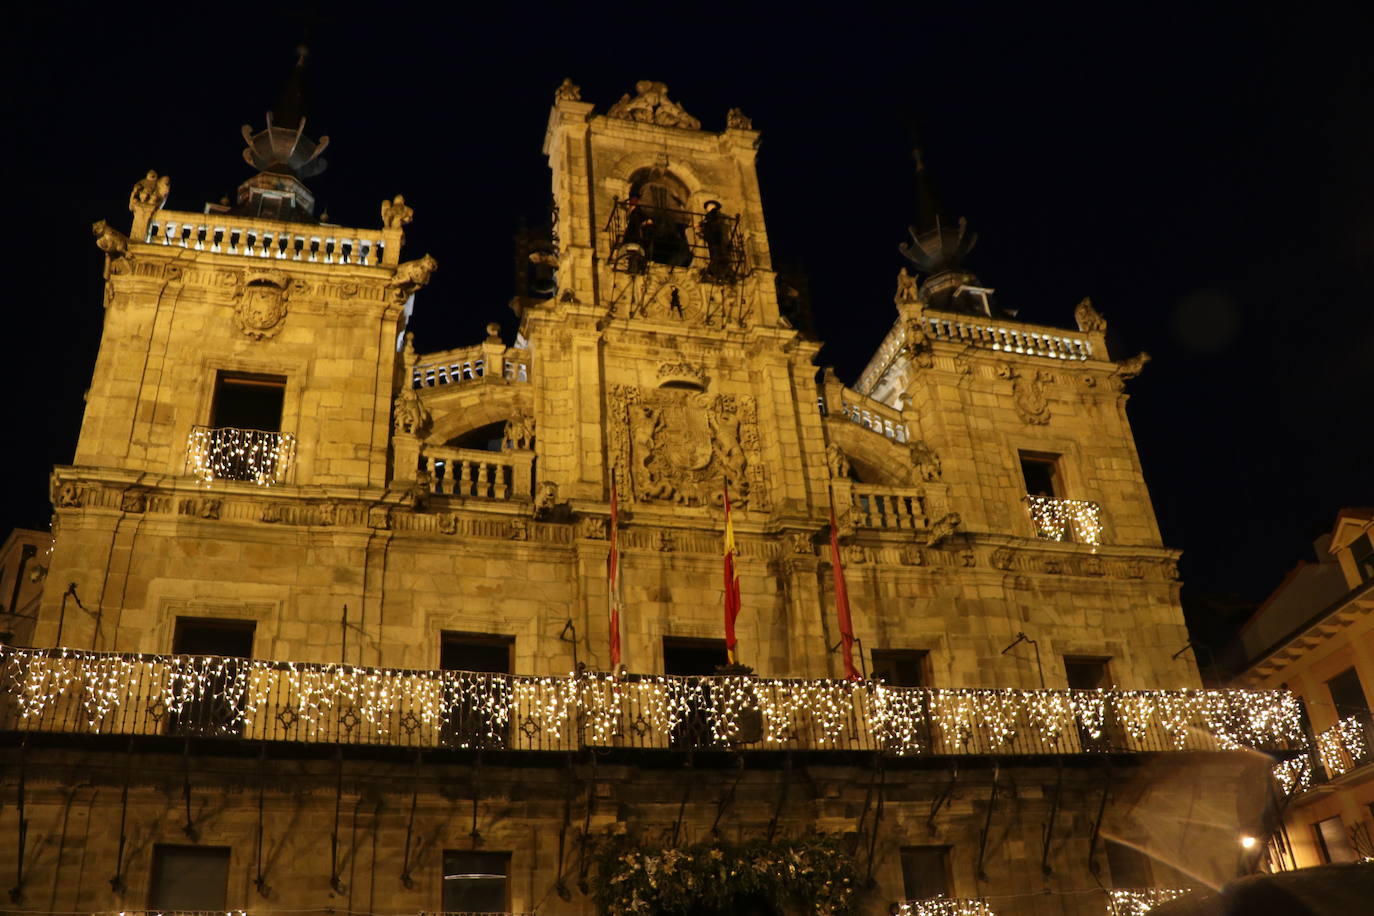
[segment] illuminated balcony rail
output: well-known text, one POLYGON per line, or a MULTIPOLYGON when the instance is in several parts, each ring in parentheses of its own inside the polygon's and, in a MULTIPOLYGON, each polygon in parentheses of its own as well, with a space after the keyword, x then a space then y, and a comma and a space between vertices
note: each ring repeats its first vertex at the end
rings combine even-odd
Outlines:
POLYGON ((1103 544, 1103 529, 1100 517, 1100 505, 1091 501, 1027 495, 1024 499, 1029 515, 1038 537, 1050 540, 1098 545, 1103 544))
POLYGON ((144 243, 264 259, 315 263, 381 266, 386 246, 378 230, 369 231, 330 226, 322 226, 220 215, 207 215, 170 211, 158 211, 150 221, 144 243))
POLYGON ((923 497, 919 489, 873 485, 854 482, 851 486, 851 498, 855 524, 862 527, 872 528, 913 530, 927 528, 927 521, 923 497))
POLYGON ((939 897, 897 901, 893 912, 902 916, 996 916, 987 900, 981 898, 951 898, 939 897))
POLYGON ((430 475, 432 491, 437 495, 467 498, 501 500, 530 498, 533 453, 513 453, 428 445, 423 448, 420 458, 420 467, 430 475))
POLYGON ((189 432, 187 444, 186 471, 208 486, 215 480, 250 481, 262 486, 285 483, 294 461, 296 440, 293 435, 286 433, 228 427, 194 426, 189 432))
POLYGON ((1107 890, 1108 898, 1106 910, 1107 916, 1143 916, 1159 905, 1178 898, 1190 895, 1193 891, 1188 888, 1119 888, 1107 890))
POLYGON ((923 316, 927 332, 935 339, 955 342, 998 351, 1076 361, 1092 358, 1092 345, 1086 336, 1056 329, 1052 331, 1031 326, 1002 323, 994 325, 972 318, 959 318, 927 313, 923 316))
POLYGON ((490 357, 488 350, 480 345, 429 356, 412 369, 412 388, 436 387, 484 378, 490 373, 512 382, 528 382, 530 378, 527 350, 519 348, 506 348, 499 364, 490 357))
POLYGON ((1316 736, 1316 744, 1318 757, 1328 778, 1334 778, 1374 760, 1374 751, 1370 745, 1370 717, 1366 714, 1346 717, 1316 736))
POLYGON ((902 419, 900 411, 846 388, 835 386, 829 389, 823 388, 818 397, 818 409, 823 416, 830 416, 837 411, 851 421, 899 443, 908 442, 908 428, 902 419))
POLYGON ((589 746, 657 750, 723 749, 886 752, 897 756, 1030 755, 1255 749, 1280 752, 1302 747, 1301 706, 1288 692, 1232 690, 1148 691, 890 688, 879 682, 739 677, 632 676, 621 681, 600 673, 562 677, 387 669, 203 656, 128 655, 4 647, 0 649, 0 731, 128 735, 185 735, 261 741, 429 748, 487 748, 526 751, 567 751, 589 746))

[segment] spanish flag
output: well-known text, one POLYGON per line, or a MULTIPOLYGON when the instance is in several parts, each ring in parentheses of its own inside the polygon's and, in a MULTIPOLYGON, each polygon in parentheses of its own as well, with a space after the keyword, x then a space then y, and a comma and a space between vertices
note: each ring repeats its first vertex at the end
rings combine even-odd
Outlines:
POLYGON ((735 542, 731 509, 727 482, 724 488, 725 531, 724 536, 724 618, 728 661, 732 665, 737 665, 735 623, 741 607, 739 576, 735 566, 735 542))
POLYGON ((853 653, 854 637, 851 612, 842 566, 837 523, 832 492, 830 496, 830 541, 835 594, 845 673, 845 678, 849 680, 862 680, 854 664, 853 653))
POLYGON ((621 662, 620 613, 620 558, 618 546, 618 504, 615 474, 613 469, 611 475, 609 550, 607 562, 608 573, 610 670, 614 673, 619 669, 621 662))

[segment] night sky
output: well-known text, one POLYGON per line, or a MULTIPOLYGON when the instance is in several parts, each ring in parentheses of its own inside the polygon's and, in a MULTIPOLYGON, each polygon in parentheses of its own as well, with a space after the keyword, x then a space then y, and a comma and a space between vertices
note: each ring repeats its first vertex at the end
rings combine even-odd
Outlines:
POLYGON ((102 326, 100 264, 89 225, 101 217, 127 231, 129 188, 149 167, 172 176, 171 208, 197 211, 248 178, 238 126, 260 128, 308 30, 311 135, 329 134, 328 171, 309 183, 335 224, 376 227, 380 200, 402 192, 416 212, 405 255, 435 254, 441 270, 418 299, 412 325, 421 353, 480 341, 486 321, 498 320, 513 339, 511 237, 520 220, 539 221, 551 191, 540 147, 554 87, 570 75, 601 112, 642 78, 668 82, 671 97, 715 131, 738 105, 764 134, 758 163, 775 261, 809 273, 822 361, 851 384, 890 325, 899 244, 915 214, 910 148, 918 141, 947 210, 968 219, 981 238, 969 264, 1023 320, 1073 328, 1072 307, 1088 295, 1110 323, 1109 346, 1118 359, 1146 349, 1155 359, 1129 388, 1131 421, 1166 543, 1183 550, 1184 602, 1195 630, 1218 641, 1228 626, 1211 595, 1260 601, 1346 505, 1372 505, 1370 416, 1374 387, 1374 71, 1361 26, 1329 13, 1300 20, 1156 7, 1136 18, 963 9, 959 14, 920 9, 835 21, 744 14, 725 4, 675 8, 675 20, 634 8, 568 17, 513 3, 510 20, 411 13, 329 4, 323 22, 281 12, 283 5, 224 7, 218 19, 106 12, 20 14, 3 39, 7 176, 4 420, 9 446, 0 527, 48 525, 47 472, 71 460, 102 326))

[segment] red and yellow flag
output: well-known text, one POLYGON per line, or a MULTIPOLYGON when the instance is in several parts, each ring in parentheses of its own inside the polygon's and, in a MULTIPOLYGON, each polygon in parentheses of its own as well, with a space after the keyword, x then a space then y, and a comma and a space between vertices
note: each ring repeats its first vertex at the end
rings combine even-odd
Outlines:
POLYGON ((730 501, 727 482, 724 488, 725 531, 724 536, 724 617, 728 662, 732 665, 737 664, 735 624, 741 606, 739 577, 735 565, 735 542, 730 501))
POLYGON ((843 655, 845 679, 860 681, 861 677, 854 664, 853 653, 854 636, 850 606, 842 566, 837 523, 832 492, 830 500, 830 541, 835 595, 843 655))
POLYGON ((611 478, 609 548, 607 564, 608 571, 610 668, 613 673, 619 670, 621 662, 620 613, 620 559, 618 545, 618 502, 615 475, 612 469, 611 478))

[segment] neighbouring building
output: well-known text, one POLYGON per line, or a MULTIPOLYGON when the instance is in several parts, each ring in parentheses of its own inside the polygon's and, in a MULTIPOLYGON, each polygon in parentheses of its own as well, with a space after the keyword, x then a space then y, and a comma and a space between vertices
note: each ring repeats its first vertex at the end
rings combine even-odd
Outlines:
POLYGON ((1257 611, 1240 635, 1247 663, 1237 682, 1250 687, 1287 689, 1303 700, 1315 739, 1316 757, 1300 756, 1281 766, 1282 779, 1292 796, 1284 812, 1284 829, 1274 837, 1271 857, 1277 867, 1287 869, 1334 863, 1374 860, 1374 719, 1370 719, 1374 693, 1374 524, 1374 508, 1348 508, 1338 513, 1333 530, 1316 540, 1317 563, 1300 563, 1257 611))
POLYGON ((0 603, 0 643, 28 645, 38 616, 38 606, 44 587, 53 539, 51 533, 15 528, 0 546, 0 603))
POLYGON ((852 387, 814 364, 820 343, 799 333, 798 287, 776 283, 754 164, 759 134, 737 109, 708 131, 652 81, 599 114, 570 81, 558 88, 545 139, 555 207, 548 231, 524 235, 518 337, 419 351, 406 321, 440 259, 401 256, 411 209, 399 195, 383 204, 380 229, 320 222, 305 180, 324 167, 291 88, 248 148, 253 175, 230 204, 169 209, 170 181, 151 172, 132 190, 132 229, 94 226, 105 269, 104 332, 75 458, 52 473, 55 543, 34 636, 0 655, 4 844, 17 847, 11 909, 53 911, 656 912, 687 899, 696 913, 1134 913, 1185 876, 1230 875, 1248 864, 1236 836, 1263 821, 1232 793, 1259 749, 1284 753, 1302 745, 1299 707, 1282 691, 1202 690, 1179 607, 1175 552, 1162 544, 1126 416, 1124 388, 1148 358, 1110 359, 1102 316, 1084 299, 1073 331, 1016 321, 964 263, 975 238, 964 222, 923 207, 896 284, 892 325, 852 387), (724 491, 728 482, 742 608, 735 668, 722 638, 724 491), (848 589, 861 680, 844 680, 833 561, 838 555, 848 589), (1213 825, 1168 829, 1201 787, 1224 811, 1213 825), (609 605, 619 604, 624 673, 611 671, 609 605), (620 558, 618 596, 606 573, 613 542, 620 558))

